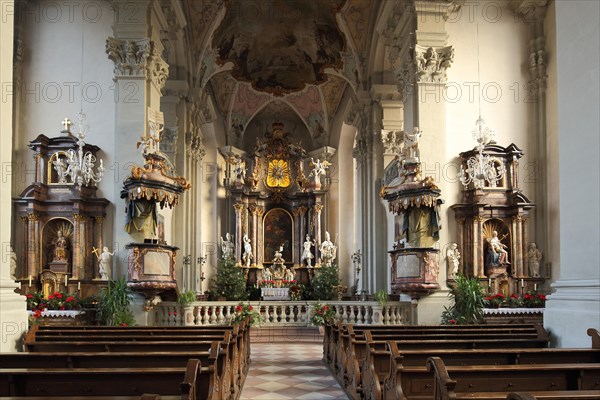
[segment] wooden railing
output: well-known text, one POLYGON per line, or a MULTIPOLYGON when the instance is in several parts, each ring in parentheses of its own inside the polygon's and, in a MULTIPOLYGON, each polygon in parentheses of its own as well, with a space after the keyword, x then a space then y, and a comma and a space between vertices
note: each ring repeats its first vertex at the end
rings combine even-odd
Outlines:
MULTIPOLYGON (((214 301, 210 302, 195 302, 185 308, 175 302, 161 302, 154 308, 155 318, 154 324, 160 326, 210 325, 228 324, 235 315, 238 302, 234 301, 214 301)), ((411 307, 410 302, 389 302, 383 306, 374 301, 330 301, 324 302, 336 310, 336 319, 340 319, 345 323, 368 325, 385 325, 406 324, 410 323, 411 307)), ((315 301, 251 301, 246 303, 250 304, 261 316, 263 326, 311 326, 310 318, 315 301)))

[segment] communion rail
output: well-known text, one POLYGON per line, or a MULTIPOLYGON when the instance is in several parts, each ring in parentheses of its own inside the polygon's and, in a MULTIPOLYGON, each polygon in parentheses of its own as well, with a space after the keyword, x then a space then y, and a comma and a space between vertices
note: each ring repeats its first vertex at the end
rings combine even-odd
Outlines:
MULTIPOLYGON (((228 324, 236 312, 237 301, 212 301, 210 302, 195 302, 185 307, 175 302, 163 302, 154 307, 155 326, 193 326, 228 324)), ((368 325, 385 325, 404 324, 410 322, 411 308, 410 302, 389 302, 382 306, 373 301, 329 301, 324 303, 335 309, 336 319, 340 319, 345 323, 368 325)), ((261 316, 263 326, 311 326, 310 318, 315 301, 251 301, 246 303, 250 304, 261 316)))

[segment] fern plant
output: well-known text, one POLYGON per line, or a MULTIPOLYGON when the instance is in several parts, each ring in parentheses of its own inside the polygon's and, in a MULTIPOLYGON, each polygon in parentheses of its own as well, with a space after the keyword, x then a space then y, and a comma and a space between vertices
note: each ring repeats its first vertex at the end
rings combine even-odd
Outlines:
POLYGON ((477 279, 458 275, 455 280, 455 284, 450 287, 449 295, 452 299, 452 303, 450 307, 446 307, 442 314, 442 324, 477 324, 483 322, 483 309, 485 305, 484 294, 484 290, 477 279))
POLYGON ((133 315, 131 308, 131 301, 132 291, 127 285, 126 278, 122 277, 118 280, 109 280, 107 288, 103 289, 100 295, 100 300, 98 310, 100 316, 100 320, 103 325, 133 325, 135 321, 133 315))

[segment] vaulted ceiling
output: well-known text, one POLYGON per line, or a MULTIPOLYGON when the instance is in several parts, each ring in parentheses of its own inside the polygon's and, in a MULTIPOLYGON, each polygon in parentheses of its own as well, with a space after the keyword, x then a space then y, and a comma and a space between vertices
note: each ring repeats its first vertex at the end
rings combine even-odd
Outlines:
POLYGON ((361 88, 366 78, 364 68, 373 16, 380 1, 368 0, 183 0, 183 7, 188 16, 187 35, 197 64, 192 75, 196 86, 212 94, 218 110, 228 130, 228 144, 251 149, 255 139, 276 121, 285 123, 285 127, 309 149, 329 144, 330 130, 335 120, 341 101, 361 88))

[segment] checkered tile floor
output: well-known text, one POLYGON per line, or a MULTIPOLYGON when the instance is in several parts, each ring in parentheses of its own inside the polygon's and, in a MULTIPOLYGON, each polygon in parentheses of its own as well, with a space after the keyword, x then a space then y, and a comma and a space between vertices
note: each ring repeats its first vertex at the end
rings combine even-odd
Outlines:
POLYGON ((251 362, 248 374, 241 395, 241 400, 286 400, 290 399, 311 400, 347 399, 347 397, 325 365, 322 360, 323 349, 320 336, 313 339, 302 337, 295 340, 287 335, 282 337, 278 340, 263 334, 254 335, 251 344, 251 362))

